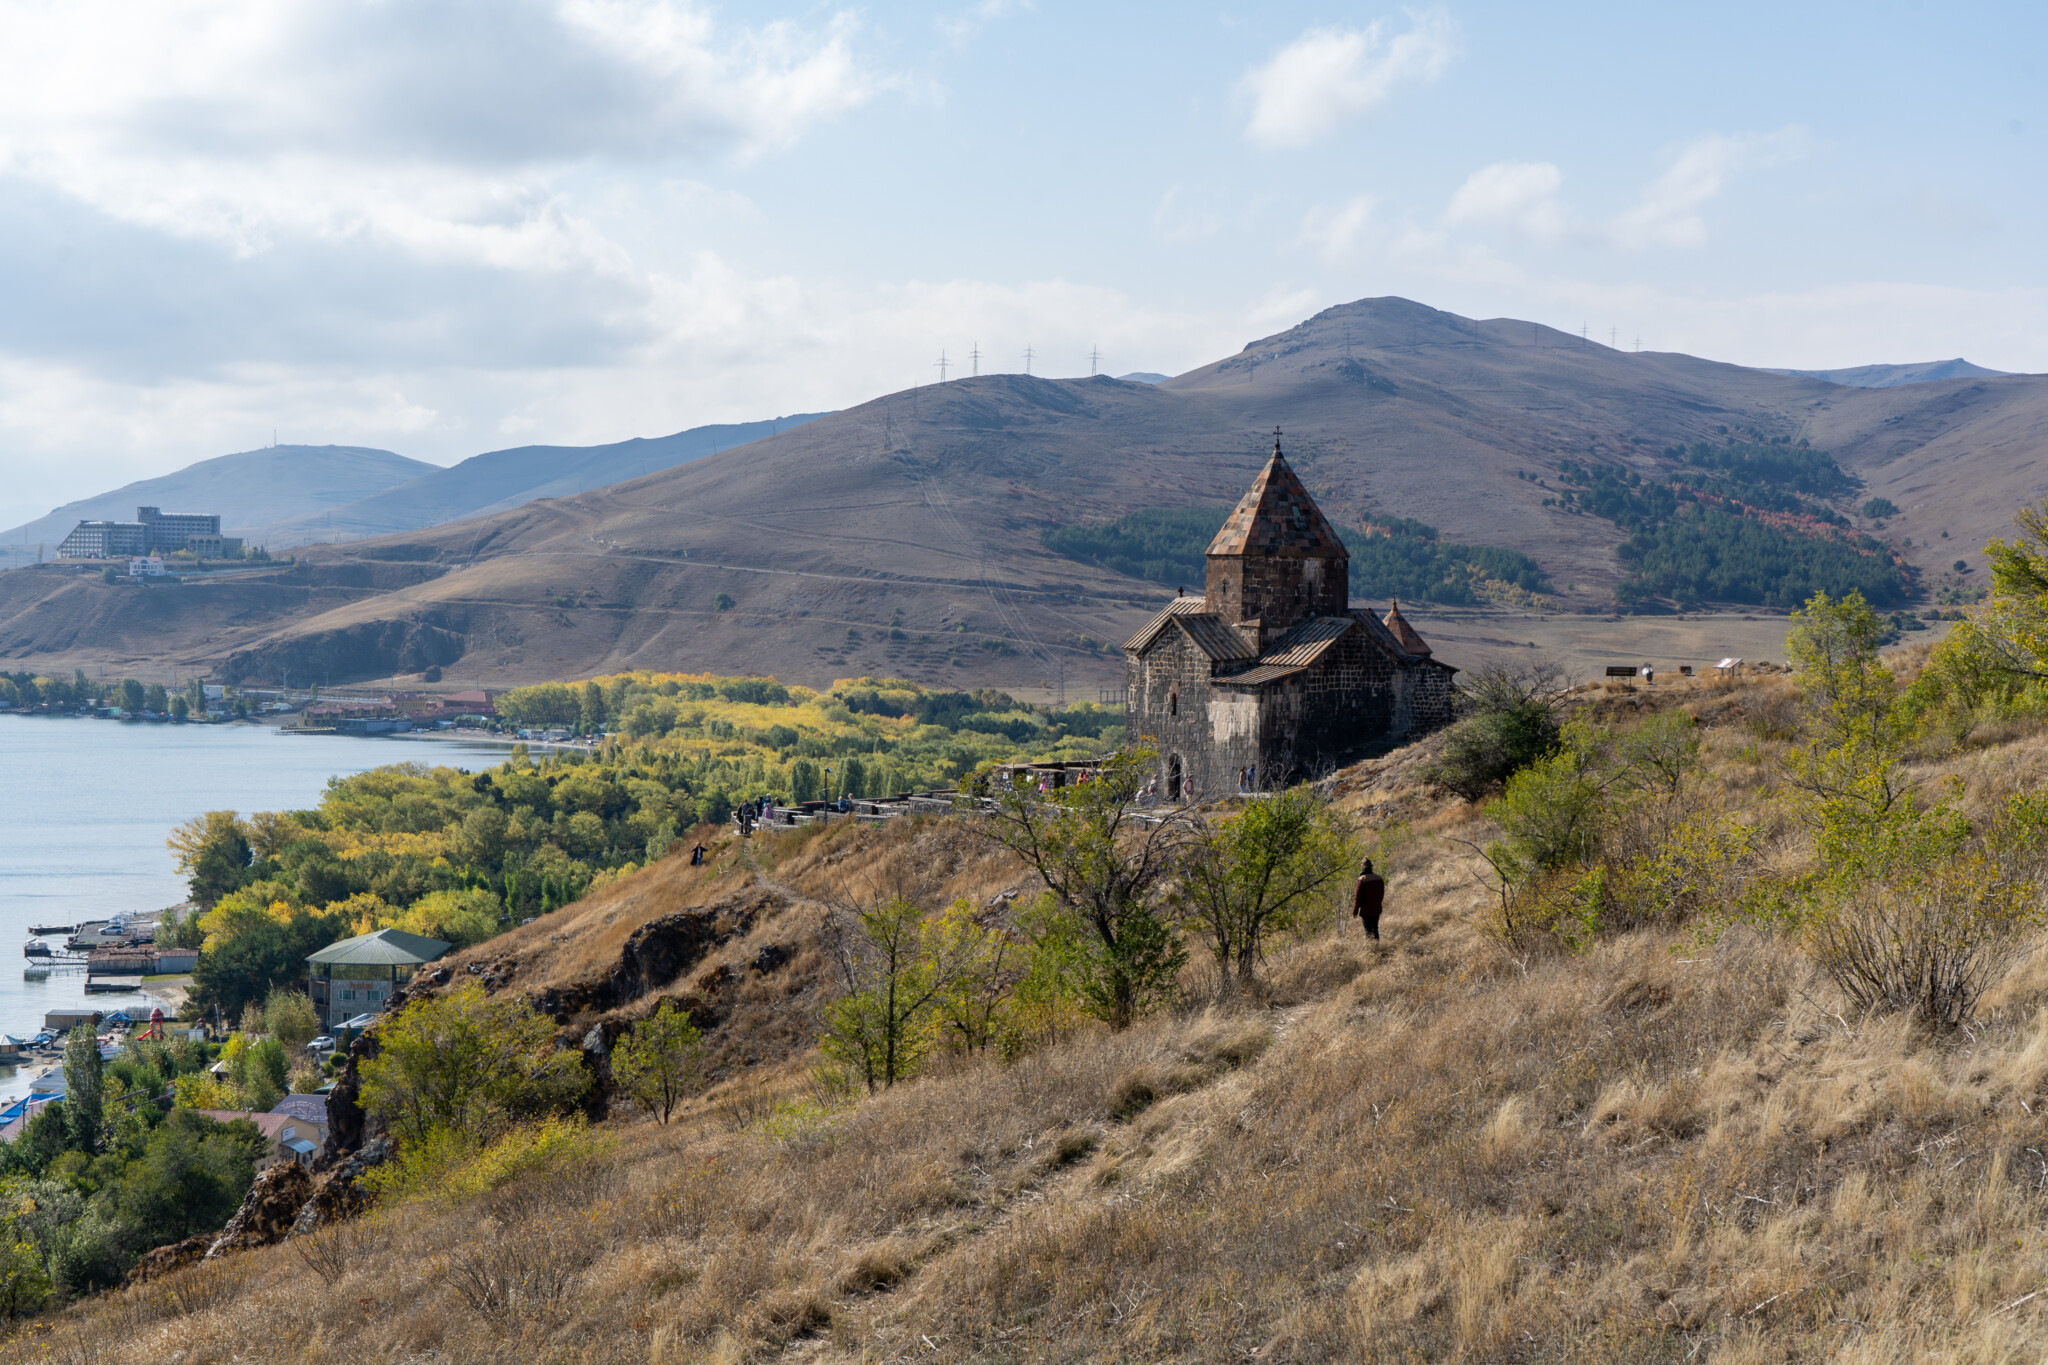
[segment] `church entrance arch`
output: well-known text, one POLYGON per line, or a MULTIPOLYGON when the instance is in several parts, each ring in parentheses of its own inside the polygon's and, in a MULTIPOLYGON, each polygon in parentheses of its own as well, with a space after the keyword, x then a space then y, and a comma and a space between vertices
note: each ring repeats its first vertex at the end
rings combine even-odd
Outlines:
POLYGON ((1182 759, 1176 754, 1169 757, 1167 768, 1166 794, 1169 801, 1177 803, 1181 800, 1183 784, 1182 759))

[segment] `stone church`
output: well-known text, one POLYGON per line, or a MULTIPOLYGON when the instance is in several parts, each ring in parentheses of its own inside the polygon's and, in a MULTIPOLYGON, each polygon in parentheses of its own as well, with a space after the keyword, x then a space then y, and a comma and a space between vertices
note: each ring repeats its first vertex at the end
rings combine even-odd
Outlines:
POLYGON ((1257 790, 1274 790, 1318 774, 1352 750, 1441 726, 1451 718, 1453 668, 1434 660, 1430 647, 1393 606, 1383 618, 1349 606, 1348 552, 1284 457, 1277 434, 1272 457, 1208 548, 1204 596, 1175 598, 1126 644, 1126 732, 1131 742, 1158 751, 1160 794, 1171 800, 1215 798, 1235 793, 1247 768, 1257 790))

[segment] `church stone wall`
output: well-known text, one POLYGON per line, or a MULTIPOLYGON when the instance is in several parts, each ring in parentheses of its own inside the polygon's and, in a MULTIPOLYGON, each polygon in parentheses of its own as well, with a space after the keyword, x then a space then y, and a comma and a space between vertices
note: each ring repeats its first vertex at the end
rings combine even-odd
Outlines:
POLYGON ((1159 791, 1165 797, 1173 760, 1178 757, 1184 782, 1192 779, 1201 798, 1212 798, 1235 791, 1235 770, 1256 760, 1261 745, 1258 706, 1212 686, 1211 659, 1176 627, 1168 627, 1144 656, 1126 656, 1126 743, 1156 750, 1159 791))
POLYGON ((1208 557, 1205 596, 1211 607, 1227 623, 1258 619, 1262 624, 1262 646, 1300 621, 1318 616, 1342 616, 1348 611, 1348 566, 1347 561, 1280 557, 1219 555, 1208 557))

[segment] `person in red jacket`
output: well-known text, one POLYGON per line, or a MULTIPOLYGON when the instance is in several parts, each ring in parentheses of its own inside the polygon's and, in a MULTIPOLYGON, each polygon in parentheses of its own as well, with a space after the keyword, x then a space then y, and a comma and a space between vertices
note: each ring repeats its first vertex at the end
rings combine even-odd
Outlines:
POLYGON ((1380 938, 1379 925, 1384 897, 1385 884, 1383 878, 1374 871, 1370 858, 1364 860, 1354 893, 1354 912, 1361 921, 1367 935, 1376 941, 1380 938))

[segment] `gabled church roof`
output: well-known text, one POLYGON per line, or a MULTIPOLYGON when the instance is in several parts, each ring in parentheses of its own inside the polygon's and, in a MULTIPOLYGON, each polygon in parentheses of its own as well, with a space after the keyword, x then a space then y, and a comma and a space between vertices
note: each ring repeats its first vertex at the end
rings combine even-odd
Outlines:
POLYGON ((1245 637, 1208 610, 1204 598, 1181 597, 1172 600, 1144 627, 1122 646, 1125 650, 1142 653, 1150 648, 1170 625, 1178 625, 1203 652, 1213 660, 1232 661, 1255 657, 1257 651, 1245 637))
POLYGON ((1245 555, 1273 558, 1323 558, 1348 559, 1348 551, 1283 456, 1277 431, 1273 455, 1250 489, 1230 515, 1206 552, 1208 556, 1245 555))

